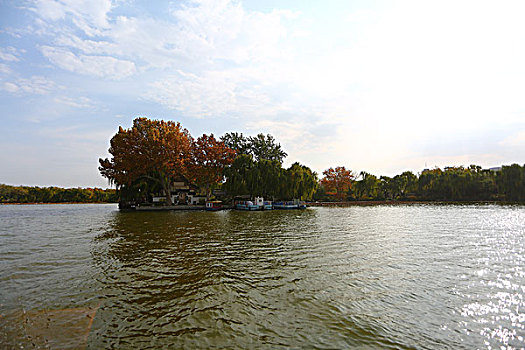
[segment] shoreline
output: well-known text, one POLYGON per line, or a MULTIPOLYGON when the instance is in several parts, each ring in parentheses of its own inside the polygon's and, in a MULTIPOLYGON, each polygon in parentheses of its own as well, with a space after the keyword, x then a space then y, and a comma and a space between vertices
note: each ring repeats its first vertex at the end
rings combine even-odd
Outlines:
POLYGON ((72 204, 119 204, 116 202, 30 202, 26 203, 22 202, 8 202, 4 203, 0 203, 0 205, 53 205, 72 204))
MULTIPOLYGON (((458 201, 436 200, 368 200, 364 201, 354 201, 332 202, 306 202, 307 206, 312 207, 340 207, 363 206, 394 205, 410 205, 433 204, 451 205, 452 204, 460 205, 477 204, 512 205, 525 205, 525 202, 497 201, 488 201, 484 200, 476 201, 458 201)), ((0 203, 0 205, 56 205, 79 204, 118 204, 118 202, 30 202, 26 203, 20 202, 8 202, 4 203, 0 203)), ((190 206, 154 207, 157 209, 151 209, 148 207, 142 207, 139 211, 167 210, 180 209, 191 209, 196 210, 205 208, 203 206, 194 205, 196 206, 190 206)))
POLYGON ((340 207, 363 206, 393 205, 419 205, 423 204, 446 205, 469 205, 480 204, 487 205, 485 204, 502 205, 524 205, 525 203, 521 202, 497 201, 457 201, 435 200, 426 200, 428 201, 420 200, 381 200, 375 201, 372 200, 368 201, 355 201, 333 202, 307 202, 306 204, 311 207, 340 207))

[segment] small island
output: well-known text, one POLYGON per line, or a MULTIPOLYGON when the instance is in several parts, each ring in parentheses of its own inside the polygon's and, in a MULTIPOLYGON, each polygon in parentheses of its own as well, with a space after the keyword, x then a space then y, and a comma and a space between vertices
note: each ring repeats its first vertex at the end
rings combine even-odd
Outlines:
POLYGON ((196 139, 178 123, 141 117, 134 120, 133 125, 130 129, 120 128, 110 141, 111 146, 109 152, 113 158, 100 159, 100 173, 118 188, 120 196, 119 207, 123 209, 140 208, 177 209, 187 209, 203 207, 206 201, 219 200, 223 201, 231 206, 236 200, 255 203, 257 197, 262 199, 261 209, 264 209, 264 202, 311 201, 318 188, 317 174, 308 167, 297 162, 292 164, 289 168, 283 168, 283 161, 287 154, 271 135, 259 134, 251 138, 235 132, 227 133, 217 140, 213 134, 200 136, 196 139))

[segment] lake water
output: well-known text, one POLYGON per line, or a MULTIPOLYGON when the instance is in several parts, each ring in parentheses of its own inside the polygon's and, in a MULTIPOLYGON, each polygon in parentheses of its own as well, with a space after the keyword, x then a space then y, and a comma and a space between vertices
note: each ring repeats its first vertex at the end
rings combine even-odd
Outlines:
POLYGON ((118 212, 116 205, 28 205, 24 206, 0 206, 0 343, 3 348, 66 347, 109 348, 328 348, 456 349, 493 348, 523 348, 525 344, 525 206, 469 205, 411 205, 338 208, 311 208, 301 211, 240 212, 118 212))

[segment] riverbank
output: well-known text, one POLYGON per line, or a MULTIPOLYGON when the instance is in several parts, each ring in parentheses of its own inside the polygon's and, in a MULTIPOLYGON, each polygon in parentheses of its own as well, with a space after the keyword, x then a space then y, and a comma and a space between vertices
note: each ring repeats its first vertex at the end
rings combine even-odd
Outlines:
POLYGON ((525 204, 525 203, 521 202, 497 201, 430 201, 416 200, 412 201, 400 200, 382 200, 378 201, 355 201, 333 202, 307 202, 307 206, 314 207, 340 207, 363 206, 393 205, 419 205, 423 204, 442 205, 449 205, 453 204, 458 205, 494 204, 499 205, 521 205, 525 204))
POLYGON ((3 203, 0 203, 0 205, 52 205, 77 204, 119 204, 116 202, 26 202, 7 202, 3 203))

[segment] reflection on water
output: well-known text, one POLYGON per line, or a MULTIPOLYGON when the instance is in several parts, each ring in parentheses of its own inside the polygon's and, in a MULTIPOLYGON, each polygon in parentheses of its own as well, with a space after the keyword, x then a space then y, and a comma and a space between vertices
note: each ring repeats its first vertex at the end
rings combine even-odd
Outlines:
POLYGON ((519 348, 524 346, 525 322, 525 208, 518 206, 441 206, 429 205, 340 208, 312 208, 304 211, 120 213, 111 205, 0 207, 0 313, 0 342, 17 349, 23 342, 10 338, 18 328, 12 317, 16 312, 98 307, 88 339, 88 348, 149 348, 172 347, 285 348, 294 347, 345 348, 359 346, 378 348, 474 348, 507 346, 519 348))

